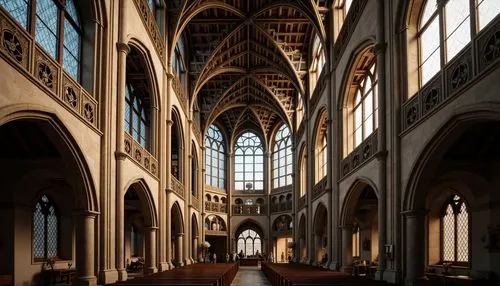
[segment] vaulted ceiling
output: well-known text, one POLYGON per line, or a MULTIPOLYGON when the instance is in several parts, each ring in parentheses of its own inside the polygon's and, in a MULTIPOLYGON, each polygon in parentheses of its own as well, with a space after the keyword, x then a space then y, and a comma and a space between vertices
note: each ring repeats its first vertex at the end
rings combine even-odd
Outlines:
POLYGON ((275 126, 284 122, 291 125, 298 96, 305 95, 306 77, 310 62, 309 47, 315 34, 319 34, 323 40, 325 36, 324 23, 327 10, 325 0, 186 0, 169 11, 174 11, 170 24, 172 45, 182 36, 189 53, 188 68, 190 84, 189 91, 192 102, 198 102, 201 113, 201 125, 204 130, 213 122, 217 122, 231 134, 250 128, 262 131, 266 137, 275 126))

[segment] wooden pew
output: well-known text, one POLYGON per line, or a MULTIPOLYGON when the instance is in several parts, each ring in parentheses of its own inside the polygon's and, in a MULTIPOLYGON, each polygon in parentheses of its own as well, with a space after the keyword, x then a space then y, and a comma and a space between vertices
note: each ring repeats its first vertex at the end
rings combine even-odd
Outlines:
POLYGON ((152 286, 161 285, 206 286, 229 286, 234 278, 238 269, 238 263, 220 263, 218 264, 193 264, 188 266, 146 276, 116 283, 113 285, 148 285, 152 286))
POLYGON ((376 281, 362 277, 357 277, 344 273, 317 268, 308 265, 292 264, 284 264, 262 263, 262 270, 273 286, 299 286, 334 285, 365 286, 374 285, 374 286, 385 285, 388 283, 381 281, 376 281))

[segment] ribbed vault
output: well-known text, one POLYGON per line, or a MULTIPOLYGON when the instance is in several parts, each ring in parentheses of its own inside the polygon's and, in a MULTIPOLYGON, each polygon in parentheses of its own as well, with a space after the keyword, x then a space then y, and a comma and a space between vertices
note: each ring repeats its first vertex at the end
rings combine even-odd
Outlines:
POLYGON ((319 34, 321 39, 325 38, 324 24, 325 19, 327 0, 191 0, 178 3, 174 15, 170 15, 169 23, 172 52, 178 39, 182 37, 186 40, 189 53, 188 69, 190 82, 189 91, 191 102, 197 102, 201 112, 201 127, 204 129, 217 120, 231 135, 244 129, 257 129, 267 137, 275 125, 283 123, 291 124, 298 97, 305 94, 307 72, 310 65, 309 54, 309 43, 315 34, 319 34))

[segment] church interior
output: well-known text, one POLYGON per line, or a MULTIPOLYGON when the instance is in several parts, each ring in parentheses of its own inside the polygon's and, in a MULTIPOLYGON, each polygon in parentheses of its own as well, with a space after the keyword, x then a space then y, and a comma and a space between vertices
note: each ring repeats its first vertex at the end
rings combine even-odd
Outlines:
POLYGON ((0 242, 0 285, 333 285, 500 285, 500 150, 495 142, 500 137, 500 2, 496 0, 11 0, 0 0, 0 178, 2 182, 0 242), (246 276, 254 266, 260 282, 246 276), (184 277, 182 284, 167 277, 184 277))

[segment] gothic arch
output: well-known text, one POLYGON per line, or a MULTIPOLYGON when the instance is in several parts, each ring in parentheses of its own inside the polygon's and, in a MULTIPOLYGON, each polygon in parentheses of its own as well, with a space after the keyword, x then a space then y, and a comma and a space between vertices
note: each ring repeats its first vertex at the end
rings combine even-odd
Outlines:
POLYGON ((351 225, 353 222, 357 204, 361 195, 363 191, 367 188, 371 189, 375 194, 378 201, 378 191, 376 186, 369 178, 361 177, 356 179, 347 192, 344 198, 341 211, 340 220, 340 225, 351 225))
POLYGON ((172 206, 170 211, 171 217, 171 225, 174 236, 176 234, 185 233, 184 230, 184 223, 182 211, 178 202, 176 201, 172 206))
POLYGON ((141 208, 144 219, 145 226, 150 227, 158 227, 157 213, 155 204, 154 199, 148 186, 145 180, 141 178, 142 179, 133 179, 127 184, 123 194, 126 194, 130 189, 134 189, 139 197, 141 208))

